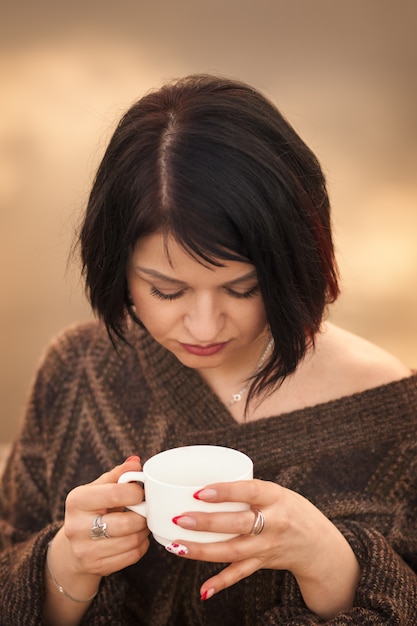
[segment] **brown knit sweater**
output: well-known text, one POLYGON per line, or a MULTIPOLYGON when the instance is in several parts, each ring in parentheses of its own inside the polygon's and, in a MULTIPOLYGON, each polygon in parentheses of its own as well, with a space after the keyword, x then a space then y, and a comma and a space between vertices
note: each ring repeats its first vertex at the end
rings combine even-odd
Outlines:
MULTIPOLYGON (((94 322, 70 329, 52 344, 39 367, 20 436, 15 444, 3 478, 0 496, 0 622, 2 626, 29 626, 42 624, 44 563, 47 544, 62 524, 66 494, 75 486, 90 481, 137 452, 143 460, 163 449, 186 444, 218 444, 238 448, 254 459, 254 477, 275 481, 306 496, 335 523, 351 544, 360 562, 362 574, 353 609, 327 622, 331 626, 379 624, 416 626, 417 622, 417 376, 298 411, 245 424, 237 424, 195 371, 187 369, 143 331, 132 328, 129 346, 120 345, 116 354, 101 324, 94 322)), ((148 552, 138 564, 103 579, 99 593, 89 609, 82 624, 117 626, 154 626, 313 625, 322 622, 305 607, 293 577, 289 572, 262 570, 203 603, 199 598, 200 584, 223 566, 180 559, 153 542, 148 552)))

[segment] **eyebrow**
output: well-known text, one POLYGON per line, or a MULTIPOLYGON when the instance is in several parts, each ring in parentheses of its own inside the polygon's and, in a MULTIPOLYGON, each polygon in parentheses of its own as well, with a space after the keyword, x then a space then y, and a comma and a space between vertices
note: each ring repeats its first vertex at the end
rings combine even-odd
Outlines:
MULTIPOLYGON (((177 285, 186 286, 185 282, 180 280, 173 277, 168 276, 158 271, 153 269, 140 266, 136 266, 136 270, 137 270, 150 277, 169 282, 177 285)), ((225 283, 225 285, 235 285, 257 277, 256 270, 252 270, 244 275, 232 280, 225 283)))

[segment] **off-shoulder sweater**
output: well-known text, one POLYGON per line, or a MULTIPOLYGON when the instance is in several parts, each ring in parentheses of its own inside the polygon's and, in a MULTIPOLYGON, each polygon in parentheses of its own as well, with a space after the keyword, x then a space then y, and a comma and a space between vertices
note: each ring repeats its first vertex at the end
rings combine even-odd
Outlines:
MULTIPOLYGON (((362 570, 353 608, 325 622, 330 626, 389 625, 416 626, 417 614, 417 376, 274 417, 238 424, 197 373, 186 367, 139 328, 130 329, 129 344, 119 343, 116 351, 100 322, 91 322, 68 329, 50 345, 39 365, 22 427, 4 472, 0 494, 0 622, 2 626, 33 626, 41 624, 44 595, 44 568, 47 545, 63 523, 65 497, 74 486, 89 482, 133 454, 139 454, 143 461, 161 450, 181 445, 214 444, 233 447, 247 453, 254 461, 254 477, 275 482, 304 495, 335 523, 353 548, 362 570)), ((286 571, 261 570, 201 603, 199 585, 225 565, 179 559, 152 540, 148 552, 137 564, 102 579, 100 590, 81 623, 91 626, 218 626, 315 625, 323 622, 306 608, 293 575, 286 571)))

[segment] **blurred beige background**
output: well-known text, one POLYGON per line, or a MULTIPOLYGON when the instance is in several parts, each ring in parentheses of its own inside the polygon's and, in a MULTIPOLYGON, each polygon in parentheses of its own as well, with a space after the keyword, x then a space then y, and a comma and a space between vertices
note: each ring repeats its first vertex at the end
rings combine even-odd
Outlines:
POLYGON ((417 10, 414 0, 202 0, 73 1, 66 6, 58 2, 16 2, 0 12, 0 219, 1 283, 0 442, 8 441, 15 435, 38 357, 52 336, 65 326, 90 315, 82 295, 77 266, 67 266, 68 251, 97 164, 116 121, 131 102, 167 79, 193 72, 216 72, 248 81, 272 98, 318 155, 327 174, 332 201, 338 255, 342 276, 343 295, 330 317, 385 347, 416 368, 417 364, 417 127, 416 34, 417 10))

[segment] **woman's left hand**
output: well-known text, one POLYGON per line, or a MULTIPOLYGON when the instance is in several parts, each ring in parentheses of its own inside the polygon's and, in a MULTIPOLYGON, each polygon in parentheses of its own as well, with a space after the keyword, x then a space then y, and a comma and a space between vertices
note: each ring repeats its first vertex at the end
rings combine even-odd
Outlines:
POLYGON ((208 502, 224 502, 228 501, 247 502, 252 509, 244 512, 222 513, 184 512, 176 519, 176 523, 183 528, 205 531, 233 533, 239 535, 229 541, 207 544, 187 542, 180 554, 190 559, 231 564, 215 576, 204 582, 200 591, 203 600, 208 598, 260 569, 290 570, 295 577, 308 607, 322 617, 328 618, 340 611, 351 607, 359 578, 359 566, 350 545, 332 522, 327 518, 310 502, 299 494, 273 482, 254 480, 209 485, 198 492, 198 499, 208 502), (258 535, 251 535, 258 510, 262 511, 265 521, 264 530, 258 535))

